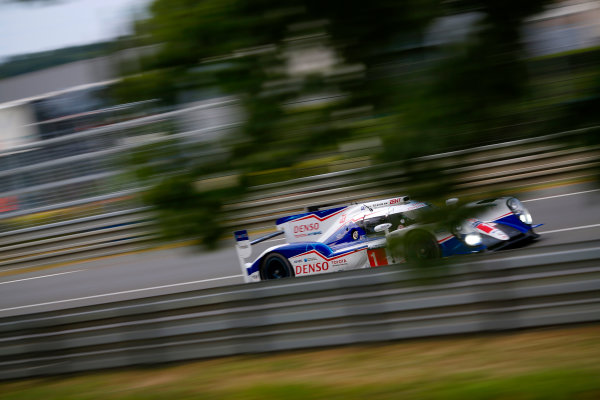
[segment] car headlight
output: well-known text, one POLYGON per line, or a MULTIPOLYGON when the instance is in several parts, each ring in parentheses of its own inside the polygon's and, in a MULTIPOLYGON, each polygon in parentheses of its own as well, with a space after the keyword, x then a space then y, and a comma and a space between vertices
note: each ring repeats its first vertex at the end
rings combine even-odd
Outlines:
POLYGON ((510 210, 517 216, 518 216, 520 221, 524 223, 529 225, 532 223, 532 219, 531 215, 528 211, 518 199, 514 198, 509 198, 507 201, 507 205, 510 210))
POLYGON ((520 212, 524 208, 522 204, 518 199, 514 198, 509 198, 507 201, 507 205, 511 211, 515 212, 516 213, 520 212))
POLYGON ((480 234, 476 233, 470 233, 465 236, 464 240, 467 245, 472 246, 476 246, 480 244, 482 240, 480 234))
POLYGON ((526 224, 531 225, 532 221, 532 219, 531 215, 527 210, 523 210, 521 214, 519 216, 520 221, 526 224))

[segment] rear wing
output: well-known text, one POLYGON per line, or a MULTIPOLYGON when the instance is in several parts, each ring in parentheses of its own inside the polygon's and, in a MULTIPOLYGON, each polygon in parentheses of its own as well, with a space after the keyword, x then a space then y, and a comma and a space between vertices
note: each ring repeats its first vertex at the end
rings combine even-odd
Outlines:
POLYGON ((247 273, 246 259, 250 257, 252 252, 251 245, 248 234, 246 230, 240 230, 234 232, 234 236, 236 241, 236 249, 238 257, 240 264, 241 271, 245 282, 250 282, 250 279, 247 273))
POLYGON ((248 275, 247 269, 251 264, 246 261, 251 257, 252 251, 251 246, 267 240, 285 233, 282 231, 275 232, 251 241, 250 242, 247 230, 240 230, 234 232, 234 236, 236 240, 236 250, 240 264, 241 269, 243 277, 245 282, 250 282, 252 281, 248 275))

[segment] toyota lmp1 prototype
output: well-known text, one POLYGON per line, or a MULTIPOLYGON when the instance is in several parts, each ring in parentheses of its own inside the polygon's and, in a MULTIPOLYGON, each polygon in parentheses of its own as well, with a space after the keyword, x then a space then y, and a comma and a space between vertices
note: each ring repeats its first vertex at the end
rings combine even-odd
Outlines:
MULTIPOLYGON (((474 215, 451 227, 445 228, 439 224, 428 222, 422 217, 434 208, 430 204, 411 200, 407 197, 397 197, 388 199, 321 210, 280 218, 276 222, 278 232, 250 241, 246 230, 235 231, 236 247, 245 282, 309 275, 394 264, 409 259, 428 259, 495 250, 539 237, 532 229, 541 225, 532 225, 532 216, 519 200, 513 197, 504 197, 484 200, 466 204, 467 214, 472 210, 474 215), (253 245, 278 235, 285 235, 286 243, 267 248, 255 261, 249 262, 253 245), (398 256, 387 244, 396 239, 402 242, 402 255, 398 256)), ((456 203, 457 199, 450 199, 446 204, 451 205, 456 203)))

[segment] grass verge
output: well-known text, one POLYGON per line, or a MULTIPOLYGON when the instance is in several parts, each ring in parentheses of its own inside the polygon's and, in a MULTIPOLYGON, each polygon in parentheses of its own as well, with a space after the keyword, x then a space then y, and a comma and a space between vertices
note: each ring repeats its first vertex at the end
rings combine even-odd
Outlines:
POLYGON ((545 399, 600 399, 600 326, 584 326, 574 328, 541 330, 455 338, 430 339, 273 354, 230 357, 154 368, 107 371, 86 374, 0 383, 0 399, 109 399, 207 399, 328 399, 458 399, 545 399))

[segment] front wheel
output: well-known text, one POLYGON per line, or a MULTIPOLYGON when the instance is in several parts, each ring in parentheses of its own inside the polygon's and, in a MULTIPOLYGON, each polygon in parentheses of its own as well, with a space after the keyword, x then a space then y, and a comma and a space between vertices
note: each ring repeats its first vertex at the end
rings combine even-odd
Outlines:
POLYGON ((280 254, 276 253, 271 253, 264 258, 260 271, 261 280, 280 279, 294 276, 292 268, 289 262, 285 257, 280 254))
POLYGON ((405 258, 409 261, 420 261, 436 259, 441 256, 439 245, 433 236, 426 232, 418 231, 407 236, 405 243, 405 258))

